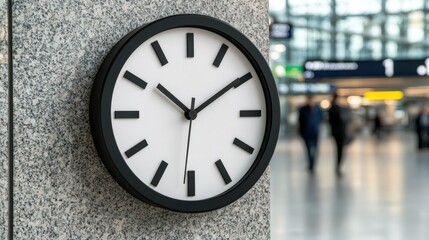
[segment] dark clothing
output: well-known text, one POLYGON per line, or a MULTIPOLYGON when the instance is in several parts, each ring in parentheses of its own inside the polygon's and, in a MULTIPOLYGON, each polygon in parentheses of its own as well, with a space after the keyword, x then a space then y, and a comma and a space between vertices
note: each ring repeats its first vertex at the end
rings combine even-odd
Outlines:
POLYGON ((320 125, 322 121, 323 117, 323 113, 319 106, 313 106, 305 105, 299 109, 299 131, 300 135, 304 138, 318 136, 320 131, 320 125))
POLYGON ((418 138, 418 149, 429 148, 429 115, 425 115, 419 114, 416 119, 415 126, 416 124, 416 131, 418 138))
POLYGON ((308 160, 308 167, 310 171, 313 171, 316 161, 317 150, 318 138, 320 130, 320 125, 322 121, 323 117, 323 113, 321 109, 317 106, 305 105, 299 109, 299 134, 304 140, 307 152, 308 160))
POLYGON ((334 139, 336 144, 337 153, 336 170, 339 174, 341 166, 343 154, 343 150, 346 142, 346 130, 348 118, 346 109, 337 104, 332 104, 331 108, 329 110, 329 121, 331 128, 331 133, 334 139))
POLYGON ((331 132, 332 136, 342 136, 345 140, 346 130, 346 123, 347 125, 346 118, 346 109, 342 107, 337 104, 333 104, 329 110, 329 121, 331 128, 331 132))
POLYGON ((336 150, 337 155, 336 164, 336 171, 339 172, 341 167, 343 156, 343 151, 346 141, 345 136, 339 135, 335 135, 337 136, 333 136, 336 144, 336 150))
POLYGON ((377 129, 382 127, 381 119, 379 115, 376 115, 374 119, 374 128, 377 129))
POLYGON ((382 124, 381 117, 377 114, 374 119, 374 132, 377 138, 377 139, 381 139, 382 124))
POLYGON ((308 138, 303 138, 306 148, 307 152, 308 162, 308 167, 309 171, 313 171, 315 166, 316 160, 317 151, 318 137, 306 137, 308 138))

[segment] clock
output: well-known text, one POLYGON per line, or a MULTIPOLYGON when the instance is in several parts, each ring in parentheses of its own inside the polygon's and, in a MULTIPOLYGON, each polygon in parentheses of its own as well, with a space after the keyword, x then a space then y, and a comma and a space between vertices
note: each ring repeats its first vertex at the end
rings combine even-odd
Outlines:
POLYGON ((95 145, 104 164, 116 181, 127 191, 138 199, 156 206, 179 212, 204 212, 224 207, 244 195, 259 179, 267 167, 274 151, 279 131, 279 103, 277 91, 270 69, 260 52, 243 34, 225 22, 204 15, 175 15, 152 22, 129 33, 114 46, 101 64, 92 90, 90 108, 91 129, 95 145))

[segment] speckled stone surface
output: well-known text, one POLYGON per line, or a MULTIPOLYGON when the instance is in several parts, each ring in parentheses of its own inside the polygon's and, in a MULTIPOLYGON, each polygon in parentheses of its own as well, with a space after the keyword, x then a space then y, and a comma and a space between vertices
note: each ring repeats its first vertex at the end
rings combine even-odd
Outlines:
POLYGON ((128 194, 115 182, 100 161, 92 141, 88 113, 90 92, 98 67, 109 50, 122 36, 141 25, 164 16, 182 13, 196 13, 214 16, 228 22, 243 32, 266 54, 268 46, 268 0, 207 1, 125 0, 94 1, 90 0, 68 1, 45 0, 35 1, 16 0, 13 5, 14 33, 15 142, 15 156, 14 235, 16 239, 269 239, 269 181, 267 172, 253 189, 232 205, 216 211, 200 214, 180 214, 153 207, 141 202, 128 194))
POLYGON ((0 0, 0 239, 6 239, 8 230, 7 222, 8 216, 8 79, 7 50, 8 46, 7 41, 8 36, 7 33, 7 7, 6 0, 0 0))

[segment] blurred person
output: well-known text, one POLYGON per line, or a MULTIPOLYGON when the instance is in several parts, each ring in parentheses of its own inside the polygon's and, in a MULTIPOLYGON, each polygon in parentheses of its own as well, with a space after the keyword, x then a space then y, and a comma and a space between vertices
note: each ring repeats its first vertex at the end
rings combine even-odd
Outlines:
POLYGON ((298 119, 299 123, 299 135, 303 138, 307 152, 308 164, 308 172, 313 173, 315 168, 317 152, 317 148, 320 129, 320 125, 323 118, 323 114, 322 110, 316 103, 313 95, 307 95, 307 100, 306 104, 299 109, 299 115, 298 119))
POLYGON ((379 141, 381 139, 382 133, 383 122, 381 112, 379 111, 377 111, 374 120, 374 128, 373 130, 376 137, 379 141))
POLYGON ((338 177, 342 175, 341 169, 343 154, 344 147, 348 141, 347 136, 347 123, 349 119, 348 109, 339 103, 339 97, 337 93, 334 93, 329 111, 329 123, 331 127, 331 133, 335 141, 336 145, 336 150, 337 155, 336 167, 335 171, 338 177))
POLYGON ((424 106, 418 115, 416 119, 416 130, 418 138, 418 149, 420 150, 424 148, 429 148, 429 106, 424 106))

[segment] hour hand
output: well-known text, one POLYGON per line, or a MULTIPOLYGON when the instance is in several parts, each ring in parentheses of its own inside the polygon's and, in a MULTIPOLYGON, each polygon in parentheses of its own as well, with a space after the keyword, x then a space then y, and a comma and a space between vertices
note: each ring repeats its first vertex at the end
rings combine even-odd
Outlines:
POLYGON ((160 84, 158 84, 157 87, 158 90, 162 93, 169 99, 177 106, 185 112, 187 112, 190 110, 179 100, 170 92, 164 87, 160 84))

